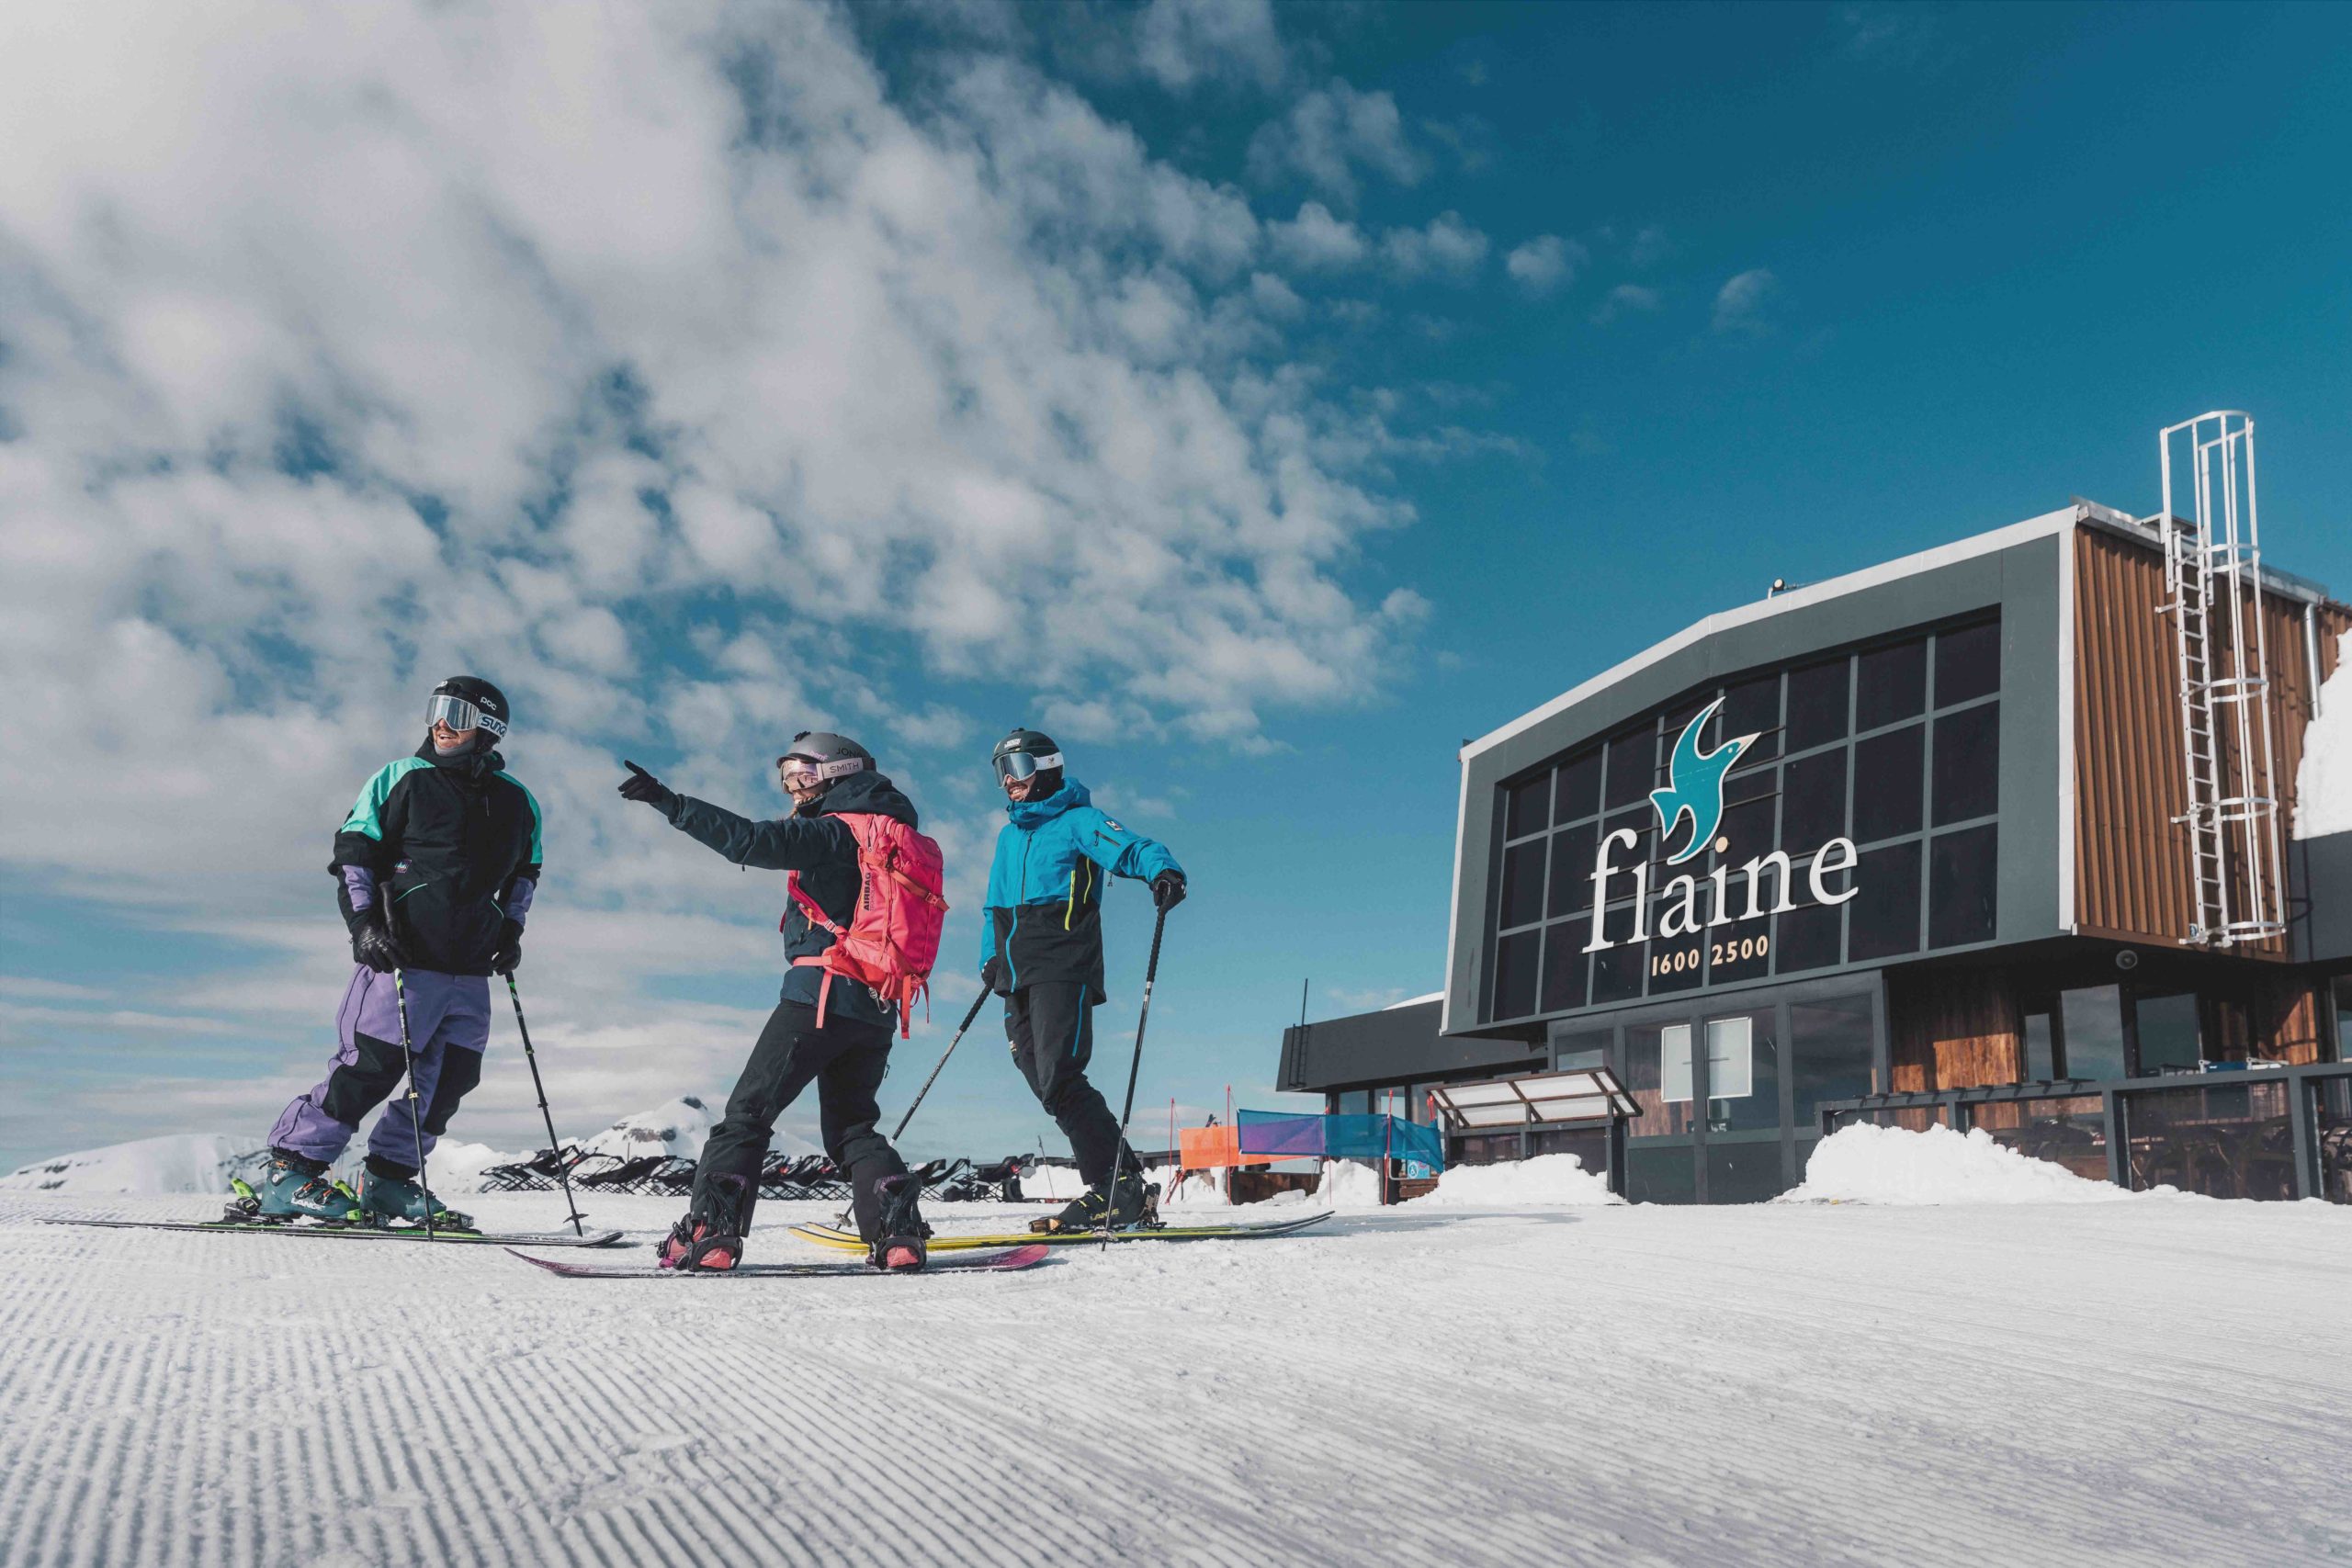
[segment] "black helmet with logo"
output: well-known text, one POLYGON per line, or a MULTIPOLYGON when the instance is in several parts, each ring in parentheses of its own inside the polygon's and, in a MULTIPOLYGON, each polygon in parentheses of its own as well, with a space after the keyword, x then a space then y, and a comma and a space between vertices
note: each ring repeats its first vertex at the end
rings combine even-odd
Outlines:
POLYGON ((801 780, 814 780, 820 796, 839 780, 877 767, 874 756, 857 742, 832 732, 799 732, 777 761, 780 781, 787 784, 801 780))
POLYGON ((512 717, 508 702, 499 688, 480 677, 459 676, 443 680, 434 689, 428 702, 427 727, 445 722, 454 731, 481 730, 475 750, 487 750, 507 736, 512 717))
POLYGON ((1042 774, 1053 775, 1047 782, 1057 784, 1065 761, 1057 745, 1044 733, 1017 727, 996 745, 991 758, 999 781, 1024 779, 1042 774))

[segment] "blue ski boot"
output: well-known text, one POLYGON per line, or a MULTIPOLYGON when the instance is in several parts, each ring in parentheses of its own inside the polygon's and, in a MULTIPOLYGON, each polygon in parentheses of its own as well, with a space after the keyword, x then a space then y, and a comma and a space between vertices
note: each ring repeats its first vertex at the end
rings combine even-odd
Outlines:
MULTIPOLYGON (((424 1228, 428 1197, 412 1169, 397 1168, 399 1174, 370 1156, 360 1181, 359 1204, 365 1222, 383 1227, 399 1223, 410 1228, 424 1228)), ((431 1199, 432 1226, 435 1231, 473 1231, 475 1227, 471 1217, 449 1209, 436 1199, 431 1199)))
POLYGON ((236 1195, 223 1217, 229 1221, 256 1221, 268 1224, 292 1224, 307 1220, 339 1225, 356 1224, 360 1219, 360 1205, 355 1194, 345 1185, 329 1178, 327 1164, 274 1148, 258 1190, 235 1178, 231 1182, 236 1195))

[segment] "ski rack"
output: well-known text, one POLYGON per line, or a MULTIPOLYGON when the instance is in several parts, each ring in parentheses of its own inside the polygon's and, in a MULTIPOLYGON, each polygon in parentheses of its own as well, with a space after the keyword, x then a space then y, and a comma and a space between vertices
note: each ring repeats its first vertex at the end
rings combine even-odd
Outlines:
POLYGON ((2269 694, 2270 686, 2258 538, 2253 419, 2240 411, 2211 411, 2159 433, 2163 509, 2152 519, 2164 543, 2167 597, 2158 613, 2172 615, 2188 809, 2172 819, 2188 829, 2191 905, 2187 945, 2222 948, 2270 941, 2285 932, 2284 893, 2269 694), (2186 448, 2194 518, 2175 513, 2175 446, 2186 448))

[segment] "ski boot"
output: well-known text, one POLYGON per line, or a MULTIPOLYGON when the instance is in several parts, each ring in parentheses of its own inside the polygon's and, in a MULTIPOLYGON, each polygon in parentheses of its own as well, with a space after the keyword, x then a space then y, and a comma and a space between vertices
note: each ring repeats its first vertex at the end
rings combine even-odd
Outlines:
POLYGON ((869 1261, 874 1267, 889 1271, 920 1271, 927 1260, 926 1239, 931 1233, 920 1215, 918 1202, 922 1190, 920 1181, 911 1174, 902 1173, 877 1179, 875 1189, 881 1201, 877 1221, 878 1237, 870 1247, 869 1261))
POLYGON ((658 1268, 691 1271, 726 1271, 741 1262, 744 1237, 698 1222, 691 1213, 680 1219, 662 1243, 657 1258, 658 1268))
POLYGON ((274 1148, 258 1190, 239 1178, 231 1179, 234 1198, 224 1212, 223 1221, 288 1224, 309 1220, 334 1225, 354 1224, 362 1219, 359 1201, 346 1185, 329 1179, 327 1164, 274 1148))
POLYGON ((359 1208, 367 1223, 387 1228, 398 1221, 407 1228, 425 1229, 427 1202, 431 1204, 431 1226, 435 1231, 470 1232, 476 1228, 471 1217, 452 1210, 428 1195, 409 1168, 392 1167, 370 1156, 359 1186, 359 1208))
POLYGON ((1121 1172, 1113 1184, 1108 1203, 1101 1189, 1090 1188, 1057 1215, 1031 1222, 1031 1232, 1040 1234, 1107 1229, 1117 1230, 1159 1227, 1157 1207, 1158 1184, 1146 1184, 1139 1171, 1130 1168, 1121 1172))

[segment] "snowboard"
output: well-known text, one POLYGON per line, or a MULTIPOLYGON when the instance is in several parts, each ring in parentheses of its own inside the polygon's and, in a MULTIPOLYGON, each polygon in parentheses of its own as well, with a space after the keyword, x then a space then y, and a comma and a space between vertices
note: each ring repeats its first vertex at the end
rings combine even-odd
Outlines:
MULTIPOLYGON (((864 1262, 816 1262, 740 1265, 733 1269, 716 1271, 662 1269, 656 1267, 615 1268, 537 1258, 510 1247, 512 1255, 563 1278, 616 1280, 640 1279, 715 1279, 799 1277, 887 1277, 905 1271, 881 1271, 864 1262)), ((930 1261, 915 1276, 948 1271, 1018 1271, 1044 1262, 1050 1248, 1032 1244, 983 1254, 977 1253, 930 1261)))
POLYGON ((537 1247, 602 1247, 619 1242, 623 1233, 616 1230, 591 1230, 580 1236, 567 1231, 540 1233, 493 1233, 439 1229, 429 1235, 422 1225, 386 1228, 355 1225, 305 1225, 243 1221, 178 1222, 93 1218, 81 1219, 44 1218, 43 1224, 275 1235, 380 1241, 407 1240, 474 1245, 527 1245, 537 1247))
MULTIPOLYGON (((1117 1230, 1109 1235, 1114 1244, 1261 1239, 1293 1234, 1330 1217, 1330 1211, 1325 1211, 1283 1222, 1189 1226, 1170 1224, 1158 1228, 1117 1230)), ((976 1248, 1030 1246, 1058 1247, 1102 1244, 1104 1234, 1098 1230, 1038 1234, 1029 1232, 990 1235, 934 1235, 926 1242, 932 1254, 976 1248)), ((817 1223, 791 1226, 791 1234, 834 1250, 865 1250, 865 1244, 854 1233, 817 1223)))

